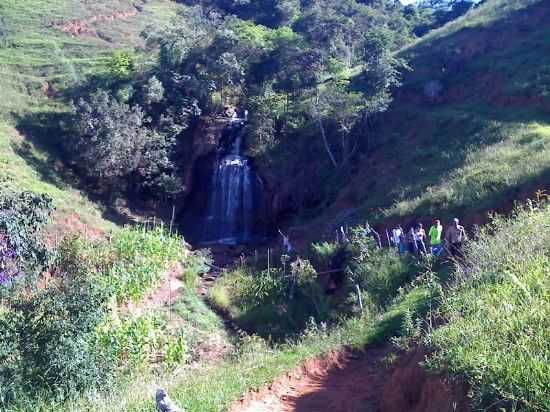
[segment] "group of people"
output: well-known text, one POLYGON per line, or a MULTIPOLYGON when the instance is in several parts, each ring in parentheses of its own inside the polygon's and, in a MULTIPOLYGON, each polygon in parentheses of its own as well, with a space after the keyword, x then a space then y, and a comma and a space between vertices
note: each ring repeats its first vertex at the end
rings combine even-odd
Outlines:
MULTIPOLYGON (((400 226, 393 229, 390 235, 386 229, 387 242, 391 246, 395 247, 399 254, 410 253, 427 256, 429 254, 435 256, 441 256, 444 251, 454 257, 462 257, 462 248, 463 242, 467 240, 467 235, 465 229, 460 223, 459 218, 454 218, 445 230, 439 219, 434 220, 427 233, 421 223, 412 226, 406 231, 400 226)), ((363 227, 363 232, 365 237, 372 237, 381 249, 383 246, 382 238, 379 233, 367 223, 363 227)), ((288 254, 292 253, 294 249, 288 236, 279 230, 282 240, 283 251, 288 254)), ((346 229, 342 226, 336 233, 336 239, 337 243, 345 244, 348 243, 348 237, 346 229)))
POLYGON ((459 218, 454 218, 445 231, 439 219, 435 219, 427 234, 421 222, 411 227, 408 231, 404 231, 400 226, 392 230, 392 234, 391 241, 399 253, 404 253, 408 252, 418 254, 426 255, 429 253, 435 256, 440 256, 445 249, 451 256, 458 257, 462 257, 462 246, 467 237, 465 229, 460 223, 459 218))

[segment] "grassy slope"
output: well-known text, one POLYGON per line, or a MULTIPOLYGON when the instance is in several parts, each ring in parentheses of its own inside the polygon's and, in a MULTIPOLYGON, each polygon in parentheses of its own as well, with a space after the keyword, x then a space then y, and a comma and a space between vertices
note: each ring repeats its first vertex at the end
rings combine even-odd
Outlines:
POLYGON ((546 23, 550 18, 550 5, 539 0, 489 0, 486 4, 461 19, 431 34, 401 52, 410 60, 413 71, 407 75, 391 109, 374 132, 376 143, 372 158, 367 161, 356 181, 343 192, 339 204, 360 204, 363 215, 383 219, 395 219, 439 215, 446 218, 454 214, 467 215, 500 207, 539 188, 547 188, 550 175, 550 87, 550 29, 546 23), (425 84, 432 79, 440 81, 443 88, 439 98, 431 100, 423 95, 425 84))
POLYGON ((339 328, 326 333, 319 330, 312 330, 299 341, 273 347, 257 337, 249 337, 242 340, 239 354, 214 365, 207 365, 179 370, 169 376, 155 377, 145 375, 129 378, 127 385, 120 386, 114 392, 99 395, 95 394, 62 404, 49 400, 41 402, 31 401, 28 405, 20 404, 5 412, 22 412, 30 409, 47 412, 61 410, 67 410, 77 412, 91 411, 98 412, 151 412, 155 410, 153 395, 156 385, 160 385, 168 390, 172 398, 188 412, 218 412, 226 410, 246 392, 262 387, 284 373, 294 369, 306 360, 338 349, 345 345, 362 348, 366 345, 385 342, 400 329, 405 312, 425 312, 430 295, 425 287, 418 287, 405 295, 382 315, 374 319, 368 317, 351 319, 339 328))
POLYGON ((493 409, 505 410, 547 411, 550 407, 550 394, 548 390, 550 379, 550 262, 550 207, 527 208, 516 211, 513 218, 498 218, 482 230, 475 242, 469 245, 466 264, 457 274, 459 281, 443 295, 441 312, 448 322, 428 335, 428 340, 436 350, 429 365, 437 369, 465 375, 474 388, 474 399, 478 404, 498 406, 493 409))
POLYGON ((22 119, 32 116, 39 118, 40 113, 62 111, 67 109, 54 99, 48 99, 43 90, 48 83, 52 89, 57 90, 81 80, 88 74, 104 71, 107 62, 115 49, 130 49, 141 44, 139 33, 149 25, 165 24, 174 14, 175 4, 168 0, 152 0, 144 2, 143 11, 132 17, 114 22, 105 21, 90 24, 99 36, 85 36, 75 37, 63 32, 54 26, 64 22, 87 19, 93 16, 111 16, 118 12, 125 12, 135 10, 130 0, 101 0, 92 2, 80 0, 3 0, 0 6, 0 16, 9 33, 4 42, 0 42, 0 77, 1 87, 0 110, 0 179, 4 187, 22 190, 32 190, 49 193, 54 197, 61 217, 76 215, 85 223, 94 227, 108 228, 112 225, 102 217, 102 210, 82 194, 64 182, 58 162, 52 150, 40 150, 48 146, 48 135, 43 130, 33 134, 31 144, 24 128, 15 128, 23 123, 22 119))

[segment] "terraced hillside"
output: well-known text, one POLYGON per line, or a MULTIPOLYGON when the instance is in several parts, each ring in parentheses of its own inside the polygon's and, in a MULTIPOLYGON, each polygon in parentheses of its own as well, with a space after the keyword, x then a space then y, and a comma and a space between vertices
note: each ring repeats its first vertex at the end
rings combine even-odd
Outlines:
POLYGON ((0 180, 4 188, 15 188, 49 193, 56 199, 60 222, 72 224, 79 222, 96 227, 107 227, 111 224, 102 217, 103 211, 83 194, 67 183, 75 179, 67 176, 48 139, 49 135, 47 125, 42 124, 42 114, 66 110, 66 105, 57 97, 65 87, 75 85, 91 74, 105 72, 114 52, 118 50, 131 50, 144 44, 139 34, 147 28, 166 24, 175 13, 176 4, 168 0, 102 0, 98 1, 80 0, 4 0, 0 5, 0 75, 1 81, 0 110, 0 180))

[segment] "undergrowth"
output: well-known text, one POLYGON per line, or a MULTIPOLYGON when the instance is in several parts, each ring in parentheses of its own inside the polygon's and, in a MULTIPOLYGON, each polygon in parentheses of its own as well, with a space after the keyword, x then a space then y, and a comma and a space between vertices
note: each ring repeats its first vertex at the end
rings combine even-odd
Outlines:
POLYGON ((466 376, 473 386, 474 400, 480 408, 493 407, 511 410, 546 411, 550 406, 548 387, 550 348, 548 344, 550 339, 550 207, 532 203, 518 209, 512 217, 494 217, 491 223, 481 229, 476 240, 469 245, 466 260, 456 271, 456 284, 444 293, 441 314, 447 321, 444 325, 429 332, 425 340, 437 350, 428 363, 431 368, 466 376))
MULTIPOLYGON (((1 306, 0 317, 0 379, 2 386, 0 393, 0 404, 3 409, 20 408, 41 398, 59 402, 78 396, 83 392, 94 390, 100 391, 127 375, 172 370, 189 360, 199 339, 214 330, 213 326, 202 324, 187 325, 179 322, 178 311, 194 307, 185 300, 177 311, 166 313, 164 308, 152 306, 140 312, 144 297, 158 287, 170 269, 188 273, 186 277, 192 289, 199 270, 205 266, 205 253, 192 253, 181 237, 168 233, 163 227, 145 228, 136 227, 122 229, 114 233, 110 239, 94 240, 76 236, 65 238, 57 248, 50 251, 48 270, 37 277, 30 277, 29 273, 14 271, 13 278, 26 277, 28 286, 22 289, 10 278, 3 277, 0 283, 1 306)), ((31 241, 40 243, 38 230, 31 231, 23 244, 16 235, 28 228, 17 219, 17 213, 6 214, 8 201, 2 203, 2 212, 10 218, 5 221, 20 231, 12 230, 2 237, 4 244, 16 247, 9 257, 17 268, 24 268, 25 253, 31 241)), ((42 223, 42 214, 28 212, 26 218, 42 223)), ((2 266, 7 262, 4 255, 1 259, 2 266)))

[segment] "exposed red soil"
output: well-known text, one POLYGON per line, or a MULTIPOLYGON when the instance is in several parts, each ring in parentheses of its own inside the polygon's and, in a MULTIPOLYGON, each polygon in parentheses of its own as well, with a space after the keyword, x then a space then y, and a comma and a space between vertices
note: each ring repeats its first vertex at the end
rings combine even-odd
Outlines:
POLYGON ((401 358, 393 369, 390 380, 386 382, 381 398, 381 412, 467 412, 471 411, 467 396, 467 387, 462 379, 453 379, 434 374, 430 374, 423 369, 420 364, 424 361, 426 354, 422 349, 417 348, 401 358))
POLYGON ((182 295, 182 291, 185 286, 181 279, 182 269, 180 265, 174 265, 166 274, 162 284, 148 296, 137 304, 130 301, 127 305, 128 310, 133 313, 144 313, 161 308, 166 308, 170 310, 171 306, 180 299, 182 295))
POLYGON ((86 35, 91 36, 97 36, 97 32, 94 25, 98 23, 109 22, 113 22, 119 20, 125 20, 135 16, 139 13, 138 9, 134 8, 133 10, 123 11, 119 11, 109 15, 96 15, 86 19, 74 20, 67 22, 59 23, 54 26, 58 27, 61 31, 74 36, 82 36, 86 35))
POLYGON ((46 237, 45 241, 48 246, 57 247, 62 239, 73 234, 78 234, 87 238, 94 239, 101 239, 105 237, 105 232, 99 229, 90 226, 82 221, 79 215, 75 213, 73 213, 66 215, 61 215, 60 213, 56 212, 53 217, 53 221, 49 226, 46 232, 46 237))
POLYGON ((465 386, 461 381, 451 382, 436 375, 428 375, 419 364, 424 359, 425 353, 419 348, 405 355, 394 366, 388 367, 384 360, 391 351, 387 348, 374 348, 361 353, 348 351, 331 353, 325 357, 307 361, 299 368, 278 378, 274 383, 259 390, 248 394, 231 408, 229 412, 379 412, 419 412, 423 411, 436 412, 469 412, 465 386))

